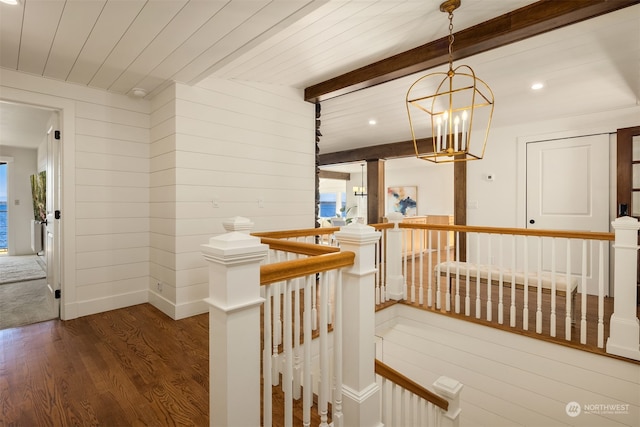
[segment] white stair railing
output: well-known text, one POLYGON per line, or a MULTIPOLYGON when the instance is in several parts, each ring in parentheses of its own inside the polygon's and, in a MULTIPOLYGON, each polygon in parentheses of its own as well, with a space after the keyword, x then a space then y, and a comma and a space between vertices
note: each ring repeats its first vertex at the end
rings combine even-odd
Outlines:
POLYGON ((460 424, 460 395, 463 385, 457 381, 443 376, 437 379, 433 386, 437 393, 428 390, 409 378, 380 361, 376 360, 375 369, 382 392, 381 407, 383 424, 390 426, 455 427, 460 424))
POLYGON ((638 220, 629 217, 619 218, 612 222, 615 233, 600 233, 462 226, 403 224, 400 218, 390 218, 393 228, 379 227, 387 235, 387 297, 396 299, 405 294, 407 301, 428 308, 506 325, 512 328, 572 340, 579 329, 576 339, 580 344, 604 348, 606 342, 608 352, 640 360, 638 336, 639 325, 636 313, 637 242, 638 220), (613 286, 609 286, 609 246, 614 239, 615 263, 613 275, 613 286), (433 232, 453 232, 453 239, 448 239, 447 247, 440 247, 440 239, 431 239, 433 232), (604 308, 610 287, 614 294, 613 314, 604 308), (609 337, 605 336, 605 327, 611 314, 611 327, 609 337), (412 245, 402 242, 407 238, 411 239, 412 245), (592 336, 586 336, 589 330, 596 330, 592 336), (397 289, 398 283, 404 283, 403 289, 397 289))
MULTIPOLYGON (((262 414, 263 425, 271 425, 271 390, 274 375, 281 377, 285 396, 284 425, 293 425, 292 401, 303 397, 304 425, 310 425, 309 409, 313 390, 318 396, 318 413, 321 426, 337 426, 356 425, 366 427, 380 426, 380 403, 374 368, 375 348, 374 343, 375 313, 371 308, 375 303, 376 245, 381 235, 371 227, 356 223, 334 233, 342 251, 301 259, 291 259, 272 264, 264 264, 269 249, 262 238, 247 234, 253 223, 243 218, 235 218, 223 224, 229 233, 211 238, 208 245, 202 245, 202 252, 209 265, 209 297, 205 300, 210 306, 210 425, 261 425, 260 392, 261 307, 264 303, 264 379, 263 384, 266 413, 262 414), (318 293, 318 340, 310 339, 311 292, 318 293), (277 334, 273 327, 281 329, 282 344, 273 358, 273 339, 277 334), (315 371, 312 362, 316 353, 311 351, 317 344, 319 360, 315 371), (282 315, 275 319, 271 315, 277 304, 282 315), (304 347, 299 343, 299 328, 304 329, 304 347), (332 413, 328 414, 330 401, 332 413), (261 295, 261 283, 265 286, 261 295)), ((310 245, 301 242, 296 250, 307 250, 310 245)))

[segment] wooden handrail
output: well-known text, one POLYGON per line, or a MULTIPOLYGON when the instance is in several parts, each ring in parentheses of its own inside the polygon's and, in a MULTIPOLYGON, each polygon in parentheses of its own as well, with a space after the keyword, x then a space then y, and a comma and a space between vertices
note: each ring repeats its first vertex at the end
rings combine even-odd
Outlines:
MULTIPOLYGON (((400 223, 398 227, 408 229, 421 229, 439 231, 451 231, 496 234, 525 235, 525 236, 546 237, 577 239, 615 241, 615 233, 605 232, 573 231, 553 230, 546 230, 514 228, 491 227, 431 224, 400 223)), ((387 224, 375 224, 374 227, 381 225, 387 224)))
POLYGON ((339 248, 335 247, 310 243, 299 242, 265 237, 261 237, 261 243, 268 245, 270 249, 271 249, 311 256, 316 256, 330 253, 339 252, 339 248))
POLYGON ((374 227, 376 230, 389 229, 393 228, 395 224, 386 222, 387 223, 384 223, 370 224, 370 226, 374 227))
POLYGON ((348 251, 344 251, 305 258, 281 262, 273 264, 263 265, 260 268, 260 284, 264 285, 281 281, 288 280, 317 273, 336 269, 353 265, 355 257, 355 253, 348 251))
POLYGON ((287 238, 300 237, 321 235, 332 234, 340 230, 340 227, 319 227, 321 228, 299 229, 291 230, 275 231, 265 232, 251 233, 251 235, 258 237, 265 237, 277 239, 283 239, 287 238))
POLYGON ((375 362, 375 373, 405 389, 427 401, 439 407, 445 411, 448 411, 449 402, 442 397, 430 391, 419 384, 390 367, 380 360, 376 359, 375 362))

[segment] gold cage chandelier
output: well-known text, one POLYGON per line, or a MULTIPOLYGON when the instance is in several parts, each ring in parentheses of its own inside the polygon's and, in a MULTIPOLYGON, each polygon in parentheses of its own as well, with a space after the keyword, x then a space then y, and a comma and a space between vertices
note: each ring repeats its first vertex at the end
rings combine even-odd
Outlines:
POLYGON ((483 158, 494 107, 493 93, 487 84, 476 76, 472 68, 464 64, 453 69, 453 11, 460 6, 462 0, 448 0, 440 5, 440 11, 449 13, 449 72, 436 72, 423 76, 411 85, 406 95, 406 106, 416 154, 418 158, 437 163, 477 160, 483 158), (431 138, 421 138, 416 135, 428 135, 430 127, 431 138))

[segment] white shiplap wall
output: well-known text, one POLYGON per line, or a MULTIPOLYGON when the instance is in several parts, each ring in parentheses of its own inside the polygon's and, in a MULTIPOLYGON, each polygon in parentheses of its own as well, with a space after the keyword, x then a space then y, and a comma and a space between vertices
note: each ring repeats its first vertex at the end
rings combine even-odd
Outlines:
POLYGON ((68 319, 148 301, 149 273, 149 102, 85 87, 2 69, 0 77, 0 99, 46 107, 60 111, 60 128, 62 132, 62 276, 62 295, 61 318, 68 319))
POLYGON ((77 102, 76 127, 76 200, 77 250, 77 296, 80 301, 86 301, 84 312, 104 311, 106 301, 118 301, 115 306, 146 302, 149 280, 149 114, 110 106, 86 102, 77 102))
POLYGON ((314 105, 304 102, 301 91, 283 87, 209 79, 194 87, 178 84, 167 89, 154 99, 152 119, 151 199, 151 277, 150 301, 172 318, 181 318, 206 311, 208 307, 202 301, 208 294, 208 270, 200 251, 200 245, 208 242, 209 238, 224 232, 222 221, 235 216, 249 217, 255 224, 254 231, 314 227, 314 190, 315 164, 314 105))
POLYGON ((386 363, 428 388, 441 374, 463 382, 461 427, 529 426, 534 427, 565 426, 636 426, 640 416, 640 365, 597 355, 427 312, 409 307, 396 305, 393 313, 381 313, 378 318, 378 349, 386 363), (576 402, 582 405, 626 405, 620 413, 582 413, 576 417, 570 417, 566 412, 566 404, 576 402))

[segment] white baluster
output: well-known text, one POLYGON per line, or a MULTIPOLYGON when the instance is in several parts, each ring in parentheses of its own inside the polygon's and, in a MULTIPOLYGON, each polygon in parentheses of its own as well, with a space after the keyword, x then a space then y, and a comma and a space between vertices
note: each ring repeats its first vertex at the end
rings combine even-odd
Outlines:
POLYGON ((551 302, 550 325, 550 337, 556 337, 556 292, 557 288, 556 279, 556 238, 552 238, 551 241, 551 302))
POLYGON ((524 264, 524 274, 523 309, 523 330, 528 330, 528 323, 529 315, 528 302, 529 300, 528 295, 529 291, 528 286, 529 281, 528 260, 528 249, 529 241, 527 237, 528 236, 524 236, 523 258, 524 264))
MULTIPOLYGON (((445 302, 445 309, 447 312, 451 312, 451 285, 452 281, 451 278, 450 263, 451 259, 450 252, 449 248, 445 245, 446 256, 447 266, 447 273, 445 287, 446 285, 445 302)), ((440 242, 440 236, 438 239, 440 242)), ((439 232, 439 237, 441 233, 439 232)))
MULTIPOLYGON (((385 302, 387 299, 387 292, 386 279, 388 272, 388 266, 386 262, 382 262, 382 267, 381 282, 380 296, 381 302, 385 302)), ((376 243, 382 246, 382 251, 380 255, 382 260, 388 260, 389 253, 388 246, 388 240, 387 238, 388 234, 388 230, 385 230, 381 235, 381 243, 376 243)), ((402 251, 401 246, 397 249, 397 253, 401 255, 402 251)), ((402 261, 400 259, 400 264, 402 261)), ((399 244, 402 245, 402 242, 399 244)))
POLYGON ((312 309, 311 314, 312 312, 312 328, 314 331, 317 330, 318 326, 318 322, 317 299, 317 284, 315 280, 312 283, 311 287, 312 309))
POLYGON ((481 316, 481 287, 480 258, 480 235, 481 234, 477 233, 476 246, 476 260, 477 258, 476 265, 476 310, 475 317, 480 320, 481 316))
POLYGON ((272 342, 271 315, 271 299, 272 289, 271 285, 265 285, 265 300, 263 316, 263 425, 266 427, 271 427, 272 423, 272 373, 272 360, 271 356, 272 342))
POLYGON ((319 388, 318 409, 320 417, 320 426, 324 427, 328 426, 328 390, 329 381, 328 344, 328 325, 327 316, 328 314, 326 309, 328 301, 328 273, 321 273, 320 290, 319 288, 320 298, 319 338, 320 356, 320 379, 319 388))
MULTIPOLYGON (((516 244, 517 236, 511 236, 512 247, 511 250, 512 257, 511 264, 511 294, 510 317, 510 327, 516 327, 516 279, 515 275, 516 267, 516 244)), ((525 243, 526 245, 526 238, 525 243)))
POLYGON ((300 340, 301 338, 301 322, 300 313, 301 309, 300 304, 300 284, 303 278, 299 278, 295 280, 294 287, 294 305, 293 320, 294 354, 293 379, 293 398, 297 400, 301 397, 301 350, 300 340))
POLYGON ((280 319, 280 300, 281 290, 280 292, 281 284, 279 283, 275 283, 271 285, 272 291, 273 317, 272 319, 273 327, 272 354, 272 373, 271 377, 273 386, 280 385, 279 352, 278 347, 281 341, 282 336, 281 331, 282 325, 280 319))
POLYGON ((569 341, 571 340, 572 314, 572 301, 571 282, 572 278, 571 273, 571 241, 567 238, 567 253, 566 257, 567 259, 565 289, 565 339, 569 341))
POLYGON ((541 334, 542 332, 542 283, 541 279, 542 271, 542 252, 543 240, 540 236, 538 239, 537 256, 538 254, 537 265, 537 285, 536 320, 536 333, 541 334))
POLYGON ((587 344, 587 275, 587 240, 582 240, 582 259, 581 264, 582 268, 581 273, 581 319, 580 327, 581 331, 581 336, 580 340, 581 344, 587 344))
POLYGON ((398 425, 401 426, 407 425, 406 414, 406 391, 403 387, 398 387, 399 391, 399 400, 400 404, 399 411, 399 416, 400 420, 398 425))
POLYGON ((388 382, 385 377, 380 377, 381 381, 381 391, 382 413, 382 421, 383 425, 390 425, 389 407, 388 402, 389 398, 388 387, 388 382))
POLYGON ((460 243, 459 232, 455 231, 456 245, 455 243, 456 251, 456 256, 455 258, 457 262, 456 265, 456 282, 455 303, 454 302, 455 309, 455 313, 459 314, 460 312, 460 262, 459 264, 460 258, 460 243))
POLYGON ((433 257, 431 254, 433 250, 432 247, 432 236, 430 231, 427 231, 428 247, 429 254, 428 263, 428 269, 429 273, 427 281, 427 305, 429 308, 433 306, 433 285, 432 287, 433 281, 433 257))
POLYGON ((335 380, 333 394, 334 399, 332 409, 332 419, 334 427, 343 427, 344 423, 342 408, 342 362, 343 344, 342 340, 343 324, 342 278, 343 270, 337 271, 337 279, 334 296, 335 300, 334 342, 334 367, 333 365, 335 380))
POLYGON ((399 419, 397 408, 398 408, 398 388, 396 384, 392 382, 391 385, 391 390, 390 392, 392 397, 391 402, 392 400, 391 407, 391 417, 392 423, 389 425, 396 425, 401 426, 399 419))
MULTIPOLYGON (((436 275, 436 285, 435 300, 436 298, 435 305, 437 310, 440 310, 441 306, 441 278, 442 274, 441 273, 436 275)), ((440 259, 440 239, 438 238, 436 243, 437 247, 438 259, 440 259)), ((448 261, 448 252, 447 255, 446 261, 448 261)), ((448 276, 448 272, 447 275, 447 280, 449 279, 448 276)), ((448 268, 448 263, 447 265, 447 270, 448 268)))
POLYGON ((411 267, 412 273, 411 284, 405 288, 404 293, 405 291, 404 298, 406 300, 410 300, 413 304, 416 298, 415 291, 416 278, 418 273, 416 264, 417 256, 418 255, 415 246, 415 234, 418 230, 411 229, 410 233, 411 237, 411 267))
POLYGON ((326 274, 328 275, 328 288, 327 293, 328 297, 326 305, 327 315, 327 325, 330 326, 333 324, 333 312, 334 314, 332 299, 336 277, 336 270, 332 271, 328 271, 326 274))
POLYGON ((598 313, 597 346, 600 348, 604 348, 604 242, 600 240, 599 245, 599 261, 598 296, 598 313))
MULTIPOLYGON (((466 279, 465 281, 466 283, 465 308, 465 315, 470 317, 470 279, 471 273, 470 264, 466 264, 468 265, 467 270, 465 275, 466 279)), ((469 263, 470 259, 470 234, 466 232, 465 236, 466 242, 466 262, 469 263)))
POLYGON ((503 290, 504 281, 503 272, 503 235, 498 235, 499 239, 499 258, 500 262, 499 267, 499 287, 498 310, 498 323, 503 325, 504 321, 504 317, 503 290))
POLYGON ((419 270, 419 291, 418 304, 423 306, 423 299, 424 301, 423 292, 423 283, 424 259, 425 251, 430 258, 429 253, 425 250, 424 246, 425 236, 425 230, 419 230, 420 236, 419 241, 420 247, 419 270))
POLYGON ((292 300, 291 296, 293 291, 292 280, 287 280, 284 286, 284 303, 282 308, 283 314, 283 344, 284 362, 283 383, 282 387, 284 394, 284 405, 285 413, 284 415, 285 427, 292 427, 293 423, 293 398, 292 393, 293 377, 292 326, 292 300))
POLYGON ((376 288, 375 293, 375 303, 377 307, 381 302, 380 287, 380 283, 382 279, 382 269, 380 260, 381 256, 384 257, 384 255, 381 255, 381 250, 380 243, 376 243, 375 250, 376 258, 374 262, 375 266, 376 273, 375 278, 375 284, 376 288))
POLYGON ((312 301, 313 283, 315 283, 315 274, 306 277, 306 282, 304 290, 304 310, 303 315, 304 319, 303 324, 305 346, 304 344, 303 371, 303 426, 309 427, 311 422, 311 408, 313 404, 313 389, 311 375, 312 366, 311 361, 312 354, 311 345, 307 344, 312 342, 312 301))
POLYGON ((492 321, 492 273, 493 265, 492 258, 492 237, 489 233, 487 240, 487 248, 488 264, 492 266, 488 269, 487 286, 487 298, 486 309, 487 307, 486 320, 488 321, 492 321))
MULTIPOLYGON (((281 309, 281 283, 272 284, 274 288, 273 297, 273 335, 274 351, 277 356, 277 351, 276 347, 282 343, 282 332, 281 309)), ((280 263, 280 260, 276 261, 280 263)), ((278 381, 277 383, 273 385, 277 385, 278 381)))

